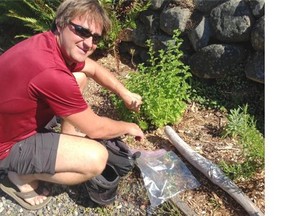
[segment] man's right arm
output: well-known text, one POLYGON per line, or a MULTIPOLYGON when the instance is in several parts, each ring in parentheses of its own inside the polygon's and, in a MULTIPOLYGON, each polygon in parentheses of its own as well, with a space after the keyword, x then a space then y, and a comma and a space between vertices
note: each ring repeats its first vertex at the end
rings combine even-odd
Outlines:
POLYGON ((93 110, 89 107, 81 112, 70 115, 62 118, 67 121, 73 125, 90 138, 95 139, 108 139, 118 137, 124 135, 129 135, 134 136, 141 139, 144 138, 144 134, 137 124, 128 122, 121 121, 117 121, 106 117, 99 116, 93 112, 93 110))

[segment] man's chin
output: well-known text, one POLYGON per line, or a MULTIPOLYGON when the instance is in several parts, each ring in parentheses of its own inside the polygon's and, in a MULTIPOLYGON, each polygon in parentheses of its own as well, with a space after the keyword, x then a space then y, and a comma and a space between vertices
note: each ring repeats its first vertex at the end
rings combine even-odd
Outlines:
POLYGON ((80 55, 82 56, 77 55, 79 56, 75 56, 72 61, 74 63, 80 63, 85 61, 88 57, 88 55, 80 55))

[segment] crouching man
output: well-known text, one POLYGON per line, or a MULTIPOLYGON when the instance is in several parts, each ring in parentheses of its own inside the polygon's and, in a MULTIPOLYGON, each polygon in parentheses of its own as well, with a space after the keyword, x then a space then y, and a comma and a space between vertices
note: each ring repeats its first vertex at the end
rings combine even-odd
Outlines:
POLYGON ((99 39, 107 34, 111 25, 109 18, 97 0, 65 0, 59 7, 56 13, 55 24, 51 30, 31 37, 15 45, 0 56, 0 169, 7 171, 8 175, 1 183, 1 189, 24 207, 28 209, 38 209, 47 204, 51 198, 49 188, 43 188, 41 182, 48 182, 67 185, 73 185, 81 183, 101 174, 107 163, 108 153, 105 147, 94 139, 108 139, 118 137, 127 134, 140 138, 144 138, 143 132, 136 124, 122 121, 118 121, 95 114, 85 101, 81 93, 84 88, 88 77, 122 98, 128 108, 138 112, 142 103, 141 96, 129 91, 115 78, 113 74, 98 63, 88 57, 96 50, 99 39), (63 118, 61 133, 56 133, 45 129, 46 124, 55 116, 63 118))

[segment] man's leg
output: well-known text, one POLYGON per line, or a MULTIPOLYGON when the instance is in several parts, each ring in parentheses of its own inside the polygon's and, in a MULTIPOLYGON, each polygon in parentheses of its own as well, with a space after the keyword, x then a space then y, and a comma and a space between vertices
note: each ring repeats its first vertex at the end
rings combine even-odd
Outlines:
POLYGON ((107 161, 108 157, 108 153, 106 148, 101 144, 93 140, 76 136, 72 136, 61 134, 60 137, 58 150, 56 160, 55 171, 55 175, 41 174, 36 174, 37 179, 51 182, 59 184, 73 185, 81 183, 86 181, 90 179, 95 176, 100 175, 105 168, 107 161))
MULTIPOLYGON (((66 121, 63 121, 62 119, 61 128, 61 133, 67 134, 81 136, 83 137, 87 134, 84 134, 79 131, 72 125, 66 121)), ((81 92, 83 93, 87 84, 88 79, 85 74, 86 73, 80 72, 74 72, 73 74, 76 79, 79 86, 81 92)))
MULTIPOLYGON (((108 157, 108 153, 105 147, 101 144, 93 140, 88 139, 80 137, 61 134, 60 137, 56 158, 55 170, 55 174, 41 174, 19 175, 14 172, 8 172, 8 176, 11 181, 18 187, 20 191, 25 192, 35 190, 38 186, 38 181, 40 180, 59 184, 70 185, 78 184, 86 181, 90 179, 95 176, 100 175, 104 169, 106 165, 108 157)), ((44 192, 44 193, 36 197, 24 200, 32 205, 34 205, 43 202, 46 198, 48 192, 44 192)))

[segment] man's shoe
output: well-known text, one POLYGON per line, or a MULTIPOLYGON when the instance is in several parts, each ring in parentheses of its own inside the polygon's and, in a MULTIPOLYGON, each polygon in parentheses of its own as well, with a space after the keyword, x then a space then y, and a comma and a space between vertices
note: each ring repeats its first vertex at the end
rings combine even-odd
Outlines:
POLYGON ((118 186, 120 178, 114 166, 107 164, 106 167, 100 176, 93 177, 92 179, 85 182, 85 186, 91 200, 100 205, 107 205, 113 203, 115 200, 118 186))

